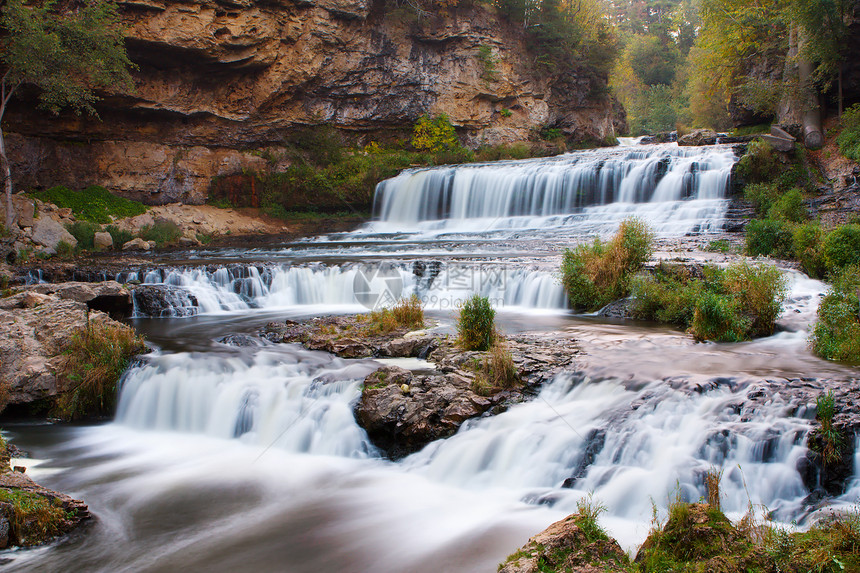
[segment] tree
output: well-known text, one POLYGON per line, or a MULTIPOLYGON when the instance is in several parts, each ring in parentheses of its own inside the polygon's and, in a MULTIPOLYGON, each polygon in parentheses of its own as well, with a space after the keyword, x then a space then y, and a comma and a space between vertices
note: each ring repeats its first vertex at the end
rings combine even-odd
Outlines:
MULTIPOLYGON (((97 116, 93 104, 99 99, 93 90, 108 88, 113 90, 134 88, 129 70, 135 66, 127 56, 117 8, 112 1, 90 0, 83 4, 73 4, 66 10, 51 0, 31 5, 24 4, 23 0, 7 0, 0 16, 0 24, 5 34, 2 43, 3 52, 0 56, 3 73, 0 83, 0 127, 12 96, 21 86, 30 85, 38 89, 39 107, 56 114, 65 107, 97 116)), ((11 171, 2 132, 0 128, 0 167, 5 186, 6 206, 6 227, 11 228, 14 223, 14 211, 11 200, 12 192, 11 171)))

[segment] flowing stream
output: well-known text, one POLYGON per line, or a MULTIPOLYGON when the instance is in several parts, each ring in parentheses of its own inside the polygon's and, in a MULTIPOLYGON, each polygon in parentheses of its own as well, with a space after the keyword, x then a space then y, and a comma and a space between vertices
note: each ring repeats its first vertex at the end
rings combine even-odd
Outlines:
MULTIPOLYGON (((8 571, 208 571, 489 572, 533 535, 576 509, 577 501, 590 494, 607 507, 601 523, 631 552, 645 539, 654 503, 663 512, 673 496, 695 501, 704 495, 703 473, 711 468, 723 468, 723 507, 735 518, 755 504, 785 523, 805 519, 807 490, 798 472, 815 406, 784 392, 751 409, 743 406, 759 382, 854 374, 810 355, 805 338, 825 285, 788 270, 791 291, 776 335, 741 344, 697 344, 675 328, 571 315, 556 274, 561 248, 609 232, 630 213, 648 220, 662 238, 717 231, 724 216, 733 151, 728 147, 694 148, 660 145, 580 152, 551 159, 407 171, 377 188, 377 219, 356 232, 265 249, 190 253, 126 271, 119 277, 170 291, 158 313, 139 303, 135 325, 157 349, 125 373, 115 421, 99 426, 23 425, 6 428, 19 446, 33 452, 29 473, 46 484, 86 501, 98 520, 86 530, 48 547, 5 554, 0 563, 8 571), (580 346, 586 353, 579 368, 547 383, 536 398, 498 415, 468 421, 456 435, 394 463, 383 458, 351 415, 361 381, 380 361, 342 359, 294 345, 274 345, 252 335, 269 321, 364 310, 400 296, 419 295, 442 332, 451 332, 452 307, 475 291, 492 298, 502 331, 536 332, 580 346), (247 334, 241 347, 218 341, 230 334, 247 334)), ((860 495, 859 479, 838 502, 850 504, 860 495)), ((429 365, 414 360, 406 365, 421 370, 429 365)))

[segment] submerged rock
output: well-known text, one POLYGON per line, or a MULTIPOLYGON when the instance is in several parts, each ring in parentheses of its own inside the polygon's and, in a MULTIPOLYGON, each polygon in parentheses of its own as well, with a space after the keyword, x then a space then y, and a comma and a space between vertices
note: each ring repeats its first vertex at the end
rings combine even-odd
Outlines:
POLYGON ((154 317, 184 317, 196 315, 199 311, 197 298, 184 288, 165 285, 137 285, 132 287, 132 294, 134 302, 134 310, 137 316, 154 317))

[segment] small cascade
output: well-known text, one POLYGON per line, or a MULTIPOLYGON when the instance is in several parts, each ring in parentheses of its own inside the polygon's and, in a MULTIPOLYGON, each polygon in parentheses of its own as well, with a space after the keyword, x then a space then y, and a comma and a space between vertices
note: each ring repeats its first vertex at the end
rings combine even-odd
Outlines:
POLYGON ((736 158, 730 146, 698 148, 666 144, 646 146, 631 145, 572 153, 553 158, 413 169, 380 183, 376 189, 374 212, 378 221, 369 225, 368 230, 379 232, 426 230, 480 232, 494 229, 531 228, 577 225, 587 232, 613 225, 630 216, 643 217, 657 232, 669 234, 720 229, 726 208, 726 198, 731 170, 736 158))
POLYGON ((273 446, 294 452, 351 457, 366 457, 375 451, 354 419, 350 403, 359 396, 359 382, 376 367, 369 364, 348 364, 341 360, 291 348, 260 350, 252 354, 208 355, 204 361, 192 354, 182 353, 152 357, 142 365, 132 368, 123 379, 116 418, 117 423, 139 429, 200 434, 226 439, 237 439, 252 445, 273 446))
POLYGON ((805 438, 809 428, 804 405, 788 403, 778 398, 748 420, 737 410, 746 390, 722 386, 703 394, 688 388, 674 389, 661 380, 647 385, 611 380, 591 380, 566 375, 544 388, 536 400, 512 409, 502 415, 472 422, 453 438, 433 444, 404 462, 414 471, 443 482, 471 489, 511 488, 531 491, 526 499, 575 512, 577 498, 590 491, 618 517, 633 518, 649 514, 651 499, 665 507, 667 492, 676 491, 684 500, 695 501, 705 495, 703 477, 710 468, 726 469, 721 487, 726 511, 744 513, 749 503, 764 504, 784 520, 793 518, 806 491, 795 463, 806 453, 805 438))
POLYGON ((550 272, 498 264, 400 262, 383 265, 369 265, 251 266, 164 268, 124 272, 117 276, 117 281, 141 280, 141 286, 134 289, 135 312, 137 317, 179 317, 230 312, 259 308, 264 309, 317 305, 359 311, 392 304, 400 298, 416 294, 427 309, 451 310, 475 293, 489 297, 496 308, 516 308, 562 310, 566 308, 566 297, 558 279, 550 272))

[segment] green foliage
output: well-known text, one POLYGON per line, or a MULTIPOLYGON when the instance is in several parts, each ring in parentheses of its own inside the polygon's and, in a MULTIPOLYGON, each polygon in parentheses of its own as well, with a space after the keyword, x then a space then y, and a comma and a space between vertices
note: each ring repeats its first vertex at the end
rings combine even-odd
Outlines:
POLYGON ((356 318, 364 324, 362 328, 362 334, 372 336, 389 333, 406 328, 424 328, 424 314, 420 299, 414 294, 408 298, 402 299, 392 308, 382 308, 356 318))
POLYGON ((92 186, 80 191, 74 191, 62 186, 57 186, 44 191, 30 193, 31 197, 55 204, 61 208, 71 208, 76 218, 95 223, 104 224, 111 222, 111 217, 122 218, 139 215, 146 212, 147 207, 143 204, 113 195, 103 187, 97 186, 92 186))
POLYGON ((744 191, 744 198, 754 204, 758 216, 763 217, 767 215, 772 206, 776 203, 780 196, 780 192, 777 186, 773 183, 752 183, 745 186, 744 191))
POLYGON ((100 225, 84 220, 82 221, 77 221, 67 226, 67 230, 77 241, 77 248, 80 250, 92 250, 94 247, 94 234, 100 230, 100 225))
POLYGON ((749 143, 746 154, 740 159, 737 165, 737 174, 749 183, 767 183, 772 181, 785 169, 776 151, 769 142, 758 139, 749 143))
POLYGON ((158 221, 151 225, 142 226, 139 232, 139 237, 147 241, 154 241, 158 247, 164 247, 176 243, 182 235, 181 229, 175 222, 167 220, 168 221, 158 221))
POLYGON ((826 268, 831 272, 835 272, 847 266, 860 264, 860 224, 848 224, 836 228, 826 235, 822 247, 822 251, 826 268))
POLYGON ((629 293, 629 282, 634 273, 638 271, 650 257, 652 250, 653 237, 644 222, 637 219, 628 219, 623 221, 617 233, 609 242, 605 243, 598 238, 590 245, 586 244, 580 245, 573 251, 569 249, 565 251, 562 264, 562 283, 573 308, 589 311, 597 310, 609 303, 624 297, 629 293))
POLYGON ((63 107, 70 106, 78 112, 85 110, 94 114, 93 105, 98 99, 92 90, 100 88, 132 90, 134 85, 129 70, 135 67, 126 54, 123 30, 116 4, 108 1, 84 3, 72 10, 63 8, 57 2, 26 4, 21 0, 9 0, 4 4, 0 24, 6 33, 3 52, 0 57, 8 71, 4 81, 7 89, 16 87, 20 83, 32 84, 39 88, 40 105, 55 114, 63 107))
MULTIPOLYGON (((320 124, 300 128, 290 133, 286 139, 287 147, 286 155, 294 161, 310 164, 322 167, 327 167, 342 161, 344 157, 344 151, 342 139, 338 131, 330 125, 320 124)), ((268 157, 269 163, 277 163, 278 157, 268 157)))
POLYGON ((837 138, 837 143, 842 154, 846 157, 854 161, 860 162, 860 104, 855 104, 844 111, 841 121, 841 130, 837 138))
POLYGON ((110 234, 115 248, 120 248, 124 244, 134 238, 133 234, 127 230, 121 229, 113 225, 110 225, 104 230, 110 234))
POLYGON ((780 196, 770 207, 767 212, 767 216, 769 219, 799 223, 805 221, 809 216, 803 200, 803 196, 798 188, 793 188, 780 196))
POLYGON ((793 244, 792 232, 788 224, 781 221, 768 219, 753 220, 748 223, 745 230, 746 250, 747 254, 753 256, 775 256, 779 258, 790 258, 793 254, 792 248, 793 244))
POLYGON ((860 301, 857 296, 860 289, 860 266, 848 266, 835 275, 831 290, 820 303, 817 315, 818 319, 810 339, 811 346, 815 354, 825 359, 855 363, 860 362, 860 301))
POLYGON ((444 113, 432 118, 427 115, 422 116, 415 124, 413 130, 412 145, 415 149, 434 152, 453 150, 461 147, 453 126, 448 118, 444 113))
POLYGON ((475 294, 466 301, 460 309, 457 321, 458 345, 465 351, 475 350, 484 351, 489 349, 497 338, 494 321, 495 311, 491 306, 488 298, 475 294))
POLYGON ((630 131, 634 134, 642 134, 664 132, 674 130, 678 119, 678 113, 676 108, 675 95, 671 87, 664 85, 646 86, 636 98, 633 105, 633 112, 634 116, 630 123, 630 131))
POLYGON ((136 335, 130 327, 119 324, 94 323, 75 333, 64 353, 65 357, 61 374, 61 393, 57 402, 57 415, 65 420, 73 420, 91 416, 111 414, 116 403, 117 391, 117 384, 131 357, 144 351, 145 347, 142 337, 136 335))
POLYGON ((772 562, 774 571, 795 571, 825 573, 836 573, 860 571, 860 516, 855 511, 818 522, 805 531, 791 532, 768 528, 762 545, 772 562))
POLYGON ((10 517, 10 534, 15 537, 22 546, 30 546, 42 544, 48 539, 62 533, 62 525, 65 514, 60 499, 53 499, 25 490, 0 487, 0 503, 10 504, 12 509, 10 517))
POLYGON ((56 256, 63 259, 68 259, 72 258, 75 254, 75 249, 70 243, 60 240, 56 246, 56 256))
POLYGON ((816 221, 795 226, 793 233, 793 250, 794 258, 799 261, 804 272, 814 278, 819 278, 823 276, 825 271, 825 267, 822 249, 822 245, 824 233, 820 226, 816 221))
POLYGON ((726 239, 717 239, 709 242, 705 247, 705 251, 711 252, 728 253, 732 251, 732 247, 730 242, 726 239))
POLYGON ((686 327, 697 340, 739 341, 771 333, 781 310, 787 284, 777 268, 762 265, 754 266, 740 262, 723 269, 709 265, 703 268, 701 278, 683 267, 661 264, 652 276, 638 276, 633 282, 632 292, 634 301, 632 308, 633 315, 638 318, 670 323, 686 327))
POLYGON ((647 86, 668 86, 673 82, 681 55, 674 43, 661 41, 656 35, 634 35, 630 41, 627 48, 633 71, 641 82, 647 86))
POLYGON ((577 511, 574 519, 576 524, 582 531, 589 542, 602 541, 608 540, 609 538, 604 529, 599 525, 598 520, 599 516, 606 511, 606 506, 595 500, 593 496, 590 494, 585 497, 577 500, 577 511))

